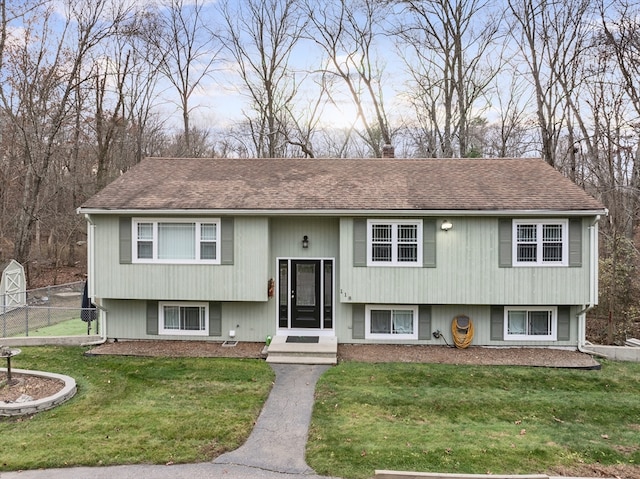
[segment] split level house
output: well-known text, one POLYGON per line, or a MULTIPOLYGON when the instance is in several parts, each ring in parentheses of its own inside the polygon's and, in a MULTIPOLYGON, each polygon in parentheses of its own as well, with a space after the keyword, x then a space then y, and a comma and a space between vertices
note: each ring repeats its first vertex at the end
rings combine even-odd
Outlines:
POLYGON ((89 295, 100 308, 107 339, 132 339, 236 341, 263 342, 267 336, 328 337, 340 343, 451 344, 453 318, 468 317, 473 324, 472 346, 534 346, 579 349, 585 341, 585 314, 598 300, 598 222, 607 212, 601 204, 541 159, 187 159, 147 158, 84 203, 78 210, 88 222, 89 295))

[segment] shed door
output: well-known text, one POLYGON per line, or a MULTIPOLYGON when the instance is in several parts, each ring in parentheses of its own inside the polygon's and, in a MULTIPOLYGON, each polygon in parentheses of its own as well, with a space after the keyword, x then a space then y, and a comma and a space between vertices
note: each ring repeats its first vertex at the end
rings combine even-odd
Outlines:
POLYGON ((18 270, 6 271, 5 273, 6 287, 4 292, 5 296, 5 306, 8 308, 13 308, 23 306, 25 302, 24 300, 25 294, 23 283, 22 271, 18 270))

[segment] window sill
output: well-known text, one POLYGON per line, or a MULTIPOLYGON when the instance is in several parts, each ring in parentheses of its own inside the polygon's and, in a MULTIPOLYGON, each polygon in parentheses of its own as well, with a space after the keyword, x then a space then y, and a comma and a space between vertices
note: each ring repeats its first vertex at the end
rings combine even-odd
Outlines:
POLYGON ((388 267, 411 268, 418 268, 422 267, 422 263, 393 263, 389 262, 387 263, 379 262, 381 263, 375 262, 367 263, 367 267, 382 267, 386 268, 388 267))
POLYGON ((557 341, 557 338, 554 336, 538 336, 516 335, 508 335, 510 336, 505 336, 504 341, 557 341))
POLYGON ((399 340, 417 340, 418 338, 417 334, 365 334, 365 339, 370 340, 396 341, 399 340))
POLYGON ((553 267, 564 268, 568 267, 568 263, 514 263, 511 265, 515 268, 529 267, 534 268, 546 268, 553 267))
POLYGON ((194 331, 172 330, 160 330, 158 334, 168 336, 207 336, 209 335, 208 331, 194 331))
POLYGON ((161 265, 221 265, 220 261, 204 260, 185 260, 181 261, 177 260, 169 260, 165 261, 157 260, 142 260, 134 259, 131 264, 161 265))

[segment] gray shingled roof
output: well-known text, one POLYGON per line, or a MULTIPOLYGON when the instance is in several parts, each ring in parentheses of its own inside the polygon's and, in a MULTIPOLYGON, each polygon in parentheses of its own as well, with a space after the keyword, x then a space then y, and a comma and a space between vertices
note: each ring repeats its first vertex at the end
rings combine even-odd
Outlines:
POLYGON ((219 210, 333 210, 356 211, 379 210, 544 211, 605 211, 601 204, 564 176, 540 159, 185 159, 147 158, 84 203, 80 210, 168 210, 172 209, 219 210))

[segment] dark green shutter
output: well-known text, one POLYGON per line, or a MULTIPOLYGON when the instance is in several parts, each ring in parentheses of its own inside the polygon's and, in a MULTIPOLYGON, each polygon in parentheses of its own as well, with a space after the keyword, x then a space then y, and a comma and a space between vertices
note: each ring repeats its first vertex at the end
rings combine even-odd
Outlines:
POLYGON ((418 340, 431 340, 431 305, 419 305, 418 331, 418 340))
POLYGON ((158 335, 159 321, 159 305, 158 301, 147 301, 146 322, 146 331, 148 335, 158 335))
POLYGON ((499 267, 512 267, 512 219, 498 219, 499 233, 499 267))
POLYGON ((353 220, 353 227, 354 247, 353 256, 354 254, 353 262, 354 267, 362 267, 367 266, 367 224, 366 219, 357 218, 353 220))
POLYGON ((436 267, 436 219, 423 219, 423 267, 436 267))
POLYGON ((228 264, 226 265, 234 264, 234 218, 221 218, 221 264, 228 264))
POLYGON ((570 267, 582 267, 582 218, 573 218, 569 220, 569 230, 568 234, 569 238, 569 256, 568 261, 570 267))
POLYGON ((557 312, 558 316, 557 321, 557 339, 560 341, 566 341, 570 340, 570 306, 559 306, 557 312))
POLYGON ((490 339, 496 341, 500 340, 504 340, 504 306, 492 306, 490 314, 490 339))
POLYGON ((209 336, 222 336, 222 304, 219 302, 209 302, 209 336))
POLYGON ((120 264, 132 264, 132 217, 119 217, 119 260, 120 264))
POLYGON ((352 307, 352 339, 365 339, 365 306, 361 304, 355 305, 355 303, 352 307))

